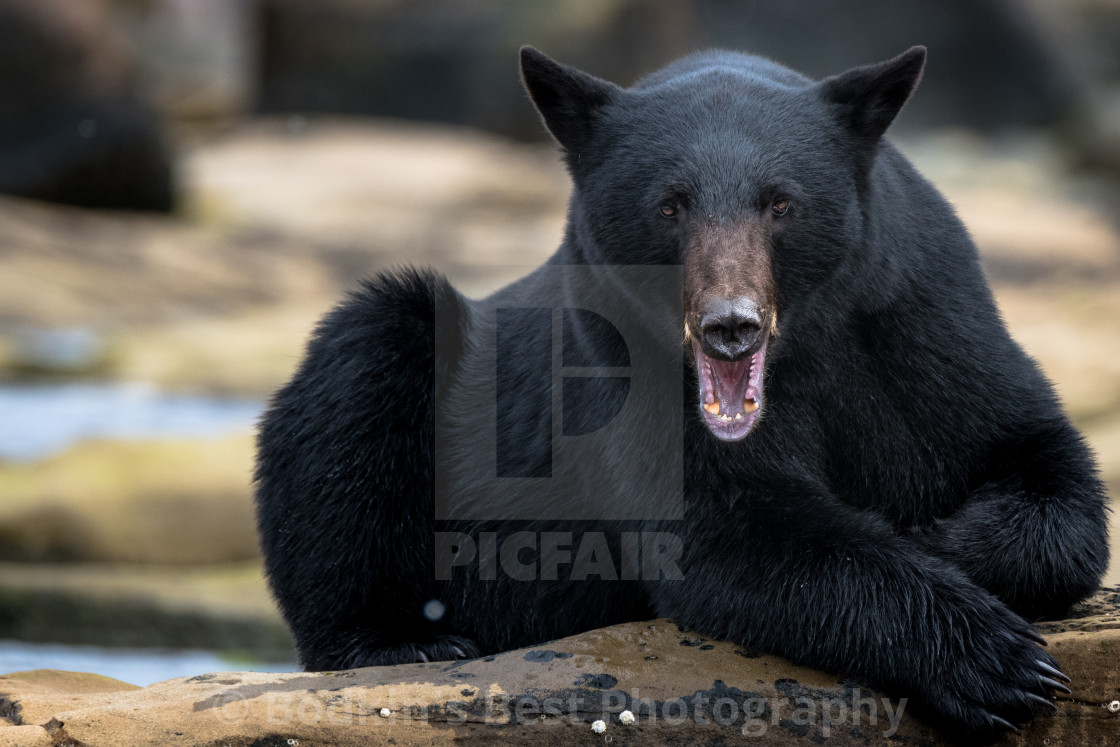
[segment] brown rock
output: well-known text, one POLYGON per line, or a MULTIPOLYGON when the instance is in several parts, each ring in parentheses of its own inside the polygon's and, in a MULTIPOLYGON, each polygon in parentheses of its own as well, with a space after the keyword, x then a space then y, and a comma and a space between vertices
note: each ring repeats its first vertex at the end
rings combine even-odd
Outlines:
MULTIPOLYGON (((625 85, 687 51, 709 47, 737 49, 768 56, 817 77, 871 60, 886 59, 920 40, 936 57, 922 81, 922 93, 907 105, 901 124, 965 126, 997 130, 1002 127, 1052 123, 1068 112, 1084 83, 1073 78, 1053 45, 1047 17, 1022 0, 943 0, 935 4, 813 0, 790 3, 752 3, 749 9, 728 0, 600 0, 594 3, 419 3, 406 0, 263 0, 259 4, 261 33, 259 107, 264 112, 310 111, 367 114, 465 124, 523 138, 546 138, 511 68, 518 46, 528 42, 579 67, 625 85)), ((1062 3, 1062 15, 1070 15, 1074 5, 1107 5, 1098 3, 1062 3)))
POLYGON ((109 2, 98 0, 76 3, 65 0, 0 0, 0 193, 83 206, 168 211, 175 201, 171 157, 154 110, 140 96, 137 71, 126 42, 112 22, 109 2))
MULTIPOLYGON (((534 647, 466 662, 415 664, 331 673, 223 673, 171 680, 141 689, 93 675, 46 672, 19 673, 0 678, 0 714, 14 726, 0 728, 0 746, 73 743, 89 746, 127 744, 198 745, 231 744, 369 745, 394 739, 400 744, 487 744, 497 741, 537 744, 601 743, 590 725, 601 718, 613 744, 739 742, 746 736, 766 736, 766 744, 875 744, 889 739, 898 744, 945 744, 929 726, 907 715, 904 704, 837 678, 723 642, 706 640, 666 619, 609 627, 534 647), (619 717, 624 708, 633 712, 637 721, 626 726, 619 717)), ((1059 696, 1057 714, 1036 719, 1007 744, 1115 745, 1120 713, 1108 707, 1120 698, 1120 593, 1111 589, 1077 611, 1087 617, 1047 625, 1050 649, 1073 679, 1071 696, 1059 696)))
POLYGON ((0 724, 0 747, 53 747, 54 743, 49 733, 45 728, 38 726, 26 726, 4 727, 0 724))

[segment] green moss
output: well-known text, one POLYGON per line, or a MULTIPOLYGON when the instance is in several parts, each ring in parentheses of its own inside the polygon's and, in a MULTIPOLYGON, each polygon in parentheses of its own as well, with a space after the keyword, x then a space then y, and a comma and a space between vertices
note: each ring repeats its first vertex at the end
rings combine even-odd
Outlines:
POLYGON ((207 440, 131 442, 99 441, 83 443, 61 455, 33 464, 0 464, 0 560, 38 561, 85 560, 173 563, 213 563, 255 558, 257 554, 250 482, 254 455, 253 435, 207 440))

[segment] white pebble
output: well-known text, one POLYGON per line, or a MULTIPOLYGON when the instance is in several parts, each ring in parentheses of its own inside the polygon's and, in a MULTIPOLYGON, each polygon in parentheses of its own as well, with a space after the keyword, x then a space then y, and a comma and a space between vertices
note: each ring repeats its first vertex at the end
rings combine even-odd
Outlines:
POLYGON ((386 706, 380 709, 379 713, 381 717, 386 718, 390 716, 390 710, 386 706))
POLYGON ((629 710, 625 710, 619 714, 619 718, 620 722, 625 725, 629 725, 634 723, 636 719, 633 713, 629 710))
POLYGON ((597 720, 592 723, 591 727, 592 731, 598 734, 602 734, 606 729, 606 723, 602 720, 597 720))

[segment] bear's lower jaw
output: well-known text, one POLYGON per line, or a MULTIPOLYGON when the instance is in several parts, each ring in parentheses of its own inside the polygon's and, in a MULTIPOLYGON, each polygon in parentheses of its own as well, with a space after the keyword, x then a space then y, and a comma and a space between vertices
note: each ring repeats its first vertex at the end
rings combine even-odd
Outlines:
POLYGON ((699 385, 699 403, 702 416, 710 431, 718 438, 725 441, 737 441, 746 437, 760 415, 762 402, 762 379, 767 343, 751 355, 741 360, 732 362, 711 358, 702 351, 697 342, 693 346, 697 369, 699 385))

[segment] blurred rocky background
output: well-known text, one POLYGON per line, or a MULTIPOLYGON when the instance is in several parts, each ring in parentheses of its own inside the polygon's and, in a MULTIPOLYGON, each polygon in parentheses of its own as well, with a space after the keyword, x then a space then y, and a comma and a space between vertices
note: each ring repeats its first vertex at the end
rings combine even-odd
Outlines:
POLYGON ((549 256, 561 237, 567 179, 518 82, 516 50, 524 43, 623 84, 692 49, 719 46, 766 54, 816 77, 888 57, 918 42, 930 49, 926 79, 895 127, 895 139, 952 201, 975 235, 1011 332, 1044 366, 1095 449, 1114 497, 1120 490, 1120 0, 787 0, 783 4, 726 0, 476 0, 0 0, 0 672, 46 667, 95 671, 139 684, 210 669, 292 667, 291 649, 261 577, 251 505, 252 427, 266 399, 291 374, 317 317, 362 276, 406 262, 436 265, 471 294, 484 294, 549 256))

